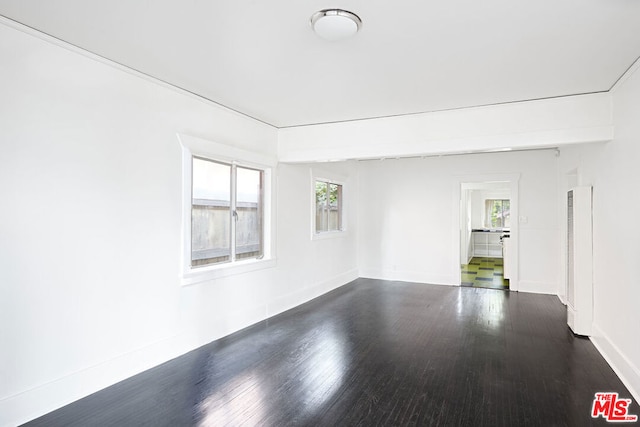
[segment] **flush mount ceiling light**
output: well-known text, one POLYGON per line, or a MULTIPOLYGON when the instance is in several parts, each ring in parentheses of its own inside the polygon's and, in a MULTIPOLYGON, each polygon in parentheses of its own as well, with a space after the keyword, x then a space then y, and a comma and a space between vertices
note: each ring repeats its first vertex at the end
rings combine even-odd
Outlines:
POLYGON ((319 36, 330 41, 335 41, 348 38, 356 34, 362 25, 361 19, 355 14, 351 12, 339 9, 324 9, 313 14, 311 18, 311 25, 315 33, 319 36))

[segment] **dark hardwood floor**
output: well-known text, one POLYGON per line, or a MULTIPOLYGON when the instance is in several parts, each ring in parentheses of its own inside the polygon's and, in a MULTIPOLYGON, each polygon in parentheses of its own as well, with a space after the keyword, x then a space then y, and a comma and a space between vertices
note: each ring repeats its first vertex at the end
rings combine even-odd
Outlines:
MULTIPOLYGON (((360 279, 310 302, 168 362, 30 422, 28 426, 209 426, 242 425, 281 426, 292 425, 313 426, 390 425, 443 426, 570 426, 607 425, 603 419, 591 419, 590 412, 595 392, 615 391, 627 399, 632 397, 588 339, 574 337, 565 324, 566 310, 557 297, 482 289, 360 279)), ((634 400, 629 412, 640 416, 640 409, 634 400)))

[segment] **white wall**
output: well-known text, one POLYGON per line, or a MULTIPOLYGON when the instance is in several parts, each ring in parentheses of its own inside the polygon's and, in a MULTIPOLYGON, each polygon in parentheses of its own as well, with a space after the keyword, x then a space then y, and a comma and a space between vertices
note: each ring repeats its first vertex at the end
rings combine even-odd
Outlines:
POLYGON ((278 264, 279 274, 271 291, 275 296, 271 313, 276 313, 352 280, 358 277, 357 264, 357 193, 358 181, 356 164, 350 163, 343 163, 316 165, 289 165, 281 163, 279 167, 278 240, 278 264), (346 218, 346 231, 336 236, 323 239, 311 240, 312 228, 313 198, 310 172, 319 173, 323 176, 343 183, 343 201, 346 218))
MULTIPOLYGON (((594 307, 593 341, 633 393, 636 401, 640 400, 640 341, 636 339, 640 325, 640 289, 637 271, 640 258, 640 230, 638 223, 640 204, 638 185, 640 178, 638 167, 640 159, 640 74, 637 67, 613 90, 615 139, 609 143, 562 150, 559 172, 559 183, 562 199, 569 184, 593 185, 594 307), (571 172, 577 176, 570 177, 571 172)), ((564 293, 564 280, 559 293, 564 293)))
MULTIPOLYGON (((185 287, 180 286, 181 222, 181 149, 175 133, 188 134, 272 156, 276 154, 277 130, 231 111, 12 28, 0 24, 0 196, 0 288, 0 425, 18 424, 243 327, 301 303, 357 277, 355 209, 350 210, 347 224, 351 230, 345 237, 311 242, 311 169, 308 165, 280 165, 277 169, 277 267, 185 287)), ((355 165, 330 165, 345 178, 351 192, 357 187, 355 165)))
POLYGON ((485 228, 484 219, 484 201, 483 192, 480 190, 470 190, 471 223, 472 229, 485 228))
POLYGON ((374 119, 286 128, 279 131, 278 153, 281 160, 294 162, 337 159, 358 159, 418 156, 428 154, 460 153, 511 148, 556 147, 562 145, 611 140, 613 133, 611 118, 611 96, 607 93, 601 93, 479 107, 374 119))
POLYGON ((471 244, 472 228, 472 224, 471 198, 472 190, 465 189, 463 184, 461 188, 460 201, 460 264, 466 264, 471 260, 472 250, 471 244))
POLYGON ((471 190, 471 224, 474 229, 486 227, 486 213, 485 202, 489 199, 510 199, 510 193, 508 187, 507 189, 481 190, 482 189, 471 190))
POLYGON ((556 173, 556 158, 553 150, 527 152, 484 154, 359 162, 360 202, 358 221, 360 246, 359 261, 361 276, 367 277, 441 284, 459 284, 458 234, 459 221, 456 208, 460 202, 454 199, 454 186, 468 176, 504 174, 520 174, 519 187, 519 215, 527 217, 527 222, 519 225, 520 274, 519 274, 520 291, 556 293, 559 275, 556 173))

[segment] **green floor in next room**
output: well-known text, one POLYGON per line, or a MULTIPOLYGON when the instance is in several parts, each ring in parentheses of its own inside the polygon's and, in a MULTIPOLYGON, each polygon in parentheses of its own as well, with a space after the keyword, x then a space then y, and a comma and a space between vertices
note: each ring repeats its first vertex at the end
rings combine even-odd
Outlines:
POLYGON ((509 290, 509 280, 503 277, 504 270, 502 258, 491 258, 475 257, 467 264, 461 266, 462 272, 462 277, 461 286, 509 290))

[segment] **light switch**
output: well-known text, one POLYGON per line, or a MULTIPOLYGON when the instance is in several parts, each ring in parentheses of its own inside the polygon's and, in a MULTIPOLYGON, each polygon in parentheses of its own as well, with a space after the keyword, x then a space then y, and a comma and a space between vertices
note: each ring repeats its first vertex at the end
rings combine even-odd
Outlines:
POLYGON ((526 216, 519 216, 519 222, 520 224, 524 224, 528 223, 528 217, 526 216))

